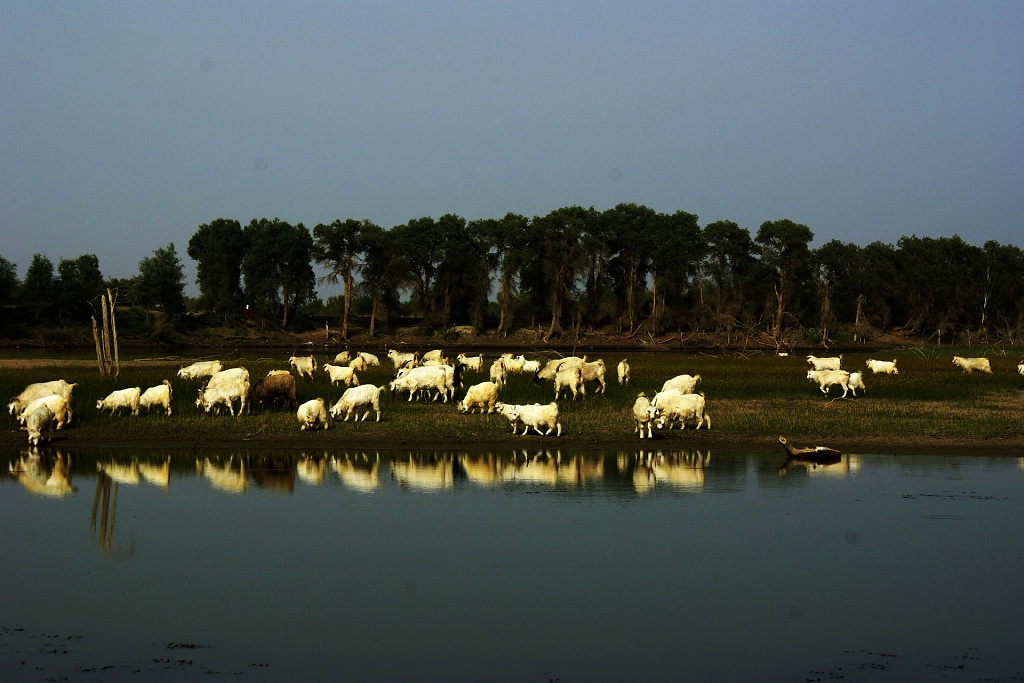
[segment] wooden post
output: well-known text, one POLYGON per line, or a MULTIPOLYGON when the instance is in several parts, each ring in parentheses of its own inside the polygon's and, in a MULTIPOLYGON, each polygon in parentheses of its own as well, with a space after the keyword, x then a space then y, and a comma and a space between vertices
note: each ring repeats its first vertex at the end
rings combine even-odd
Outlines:
POLYGON ((95 316, 91 316, 92 323, 93 335, 96 348, 97 360, 100 372, 102 376, 106 376, 103 360, 102 347, 100 333, 95 316))
POLYGON ((112 340, 114 356, 114 377, 119 377, 119 353, 117 339, 115 312, 115 298, 112 294, 109 288, 107 290, 110 321, 110 328, 109 333, 112 340))

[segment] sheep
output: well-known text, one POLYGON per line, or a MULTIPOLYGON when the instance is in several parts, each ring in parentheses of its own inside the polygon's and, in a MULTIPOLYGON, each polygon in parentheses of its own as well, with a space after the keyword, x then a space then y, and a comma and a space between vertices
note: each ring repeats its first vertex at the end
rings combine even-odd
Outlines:
POLYGON ((361 356, 357 356, 348 362, 348 367, 355 372, 361 372, 365 370, 369 363, 361 356))
POLYGON ((355 418, 358 420, 365 420, 372 410, 375 414, 375 420, 380 422, 381 416, 379 397, 380 393, 385 387, 378 387, 371 384, 347 389, 331 409, 331 417, 337 419, 344 411, 345 415, 344 421, 348 421, 356 408, 364 407, 365 410, 361 418, 355 418))
POLYGON ((604 395, 606 387, 605 378, 605 364, 602 358, 592 362, 585 362, 581 367, 583 382, 597 381, 598 385, 598 391, 604 395))
POLYGON ((523 367, 525 363, 525 357, 521 355, 517 357, 513 357, 511 353, 505 353, 500 356, 499 360, 503 363, 506 372, 520 373, 523 372, 523 367))
POLYGON ((866 394, 866 387, 863 382, 861 372, 851 372, 848 384, 853 396, 856 396, 856 389, 862 389, 866 394))
POLYGON ((346 349, 336 355, 333 361, 334 364, 343 365, 347 365, 351 361, 352 357, 350 351, 346 349))
POLYGON ((379 366, 380 364, 379 358, 375 355, 371 353, 365 352, 358 352, 358 357, 362 359, 366 366, 379 366))
POLYGON ((896 359, 889 361, 884 361, 869 359, 864 364, 871 370, 873 374, 899 374, 896 365, 896 359))
POLYGON ((130 409, 132 416, 138 416, 141 393, 140 387, 134 387, 113 391, 107 397, 98 401, 96 405, 97 410, 108 410, 113 414, 122 408, 130 409))
POLYGON ((392 349, 387 352, 387 356, 392 360, 394 367, 396 371, 403 368, 410 368, 414 367, 418 364, 419 356, 418 352, 402 353, 392 349))
POLYGON ((1019 374, 1024 375, 1024 361, 1022 361, 1017 367, 1019 374))
POLYGON ((820 371, 823 370, 840 370, 842 355, 834 357, 819 358, 813 355, 807 355, 807 362, 811 365, 811 369, 820 371))
POLYGON ((843 397, 845 398, 849 390, 850 372, 839 370, 825 370, 821 371, 813 370, 808 370, 807 377, 808 380, 818 382, 820 390, 827 396, 830 386, 840 386, 843 390, 843 397))
POLYGON ((674 389, 679 391, 682 394, 690 394, 695 392, 696 386, 701 380, 701 376, 698 374, 693 376, 686 374, 682 374, 666 380, 662 387, 662 391, 666 391, 674 389))
POLYGON ((464 353, 460 353, 457 357, 457 362, 464 366, 467 369, 475 371, 482 371, 483 367, 483 354, 471 357, 466 356, 464 353))
POLYGON ((504 356, 495 360, 491 365, 489 371, 489 377, 490 381, 501 386, 505 384, 507 376, 507 366, 504 356))
POLYGON ((464 398, 457 405, 459 411, 465 413, 474 412, 478 407, 481 412, 493 413, 500 385, 493 382, 482 382, 471 386, 468 390, 464 398))
POLYGON ((424 364, 428 362, 434 362, 443 363, 444 359, 443 353, 441 349, 434 349, 424 353, 420 358, 420 362, 424 364))
POLYGON ((172 393, 171 383, 165 379, 161 384, 146 389, 141 395, 139 401, 139 406, 147 408, 147 412, 154 406, 162 407, 169 417, 172 413, 171 403, 172 393))
POLYGON ((563 390, 567 389, 571 391, 574 401, 580 393, 585 397, 586 391, 583 376, 583 369, 579 366, 559 370, 554 379, 554 396, 556 400, 560 398, 563 390))
POLYGON ((46 406, 54 416, 56 423, 56 429, 60 429, 71 420, 72 413, 68 399, 58 394, 53 394, 38 398, 29 403, 17 416, 18 422, 25 426, 30 414, 35 411, 41 406, 46 406))
POLYGON ((644 428, 646 425, 647 434, 647 438, 652 438, 652 432, 651 425, 652 419, 648 411, 650 407, 650 401, 646 396, 644 392, 640 392, 637 396, 632 408, 632 414, 634 421, 634 433, 639 433, 641 439, 644 439, 644 428))
POLYGON ((553 429, 557 430, 555 435, 560 436, 561 432, 561 426, 558 416, 557 403, 553 402, 546 405, 535 404, 527 405, 520 405, 504 404, 499 402, 495 404, 495 411, 505 416, 512 425, 513 433, 517 433, 517 425, 521 420, 523 424, 524 436, 531 426, 541 435, 540 427, 546 427, 545 435, 549 435, 553 429))
POLYGON ((627 360, 623 359, 617 364, 617 377, 619 385, 628 385, 630 380, 630 366, 627 360))
POLYGON ((586 356, 582 357, 571 356, 563 358, 550 360, 542 369, 539 369, 535 375, 535 381, 539 383, 546 380, 553 380, 555 376, 560 369, 579 366, 583 365, 586 361, 586 356))
MULTIPOLYGON (((241 381, 250 382, 250 377, 247 369, 243 367, 237 367, 220 371, 212 375, 203 388, 203 390, 213 388, 220 384, 241 381)), ((285 371, 271 370, 270 373, 287 372, 285 371)))
POLYGON ((986 373, 992 374, 990 362, 988 358, 980 357, 970 358, 966 358, 958 356, 954 356, 952 362, 969 374, 975 370, 986 373))
POLYGON ((205 377, 209 377, 221 371, 224 368, 218 359, 213 361, 197 361, 188 366, 180 368, 178 372, 178 377, 186 379, 201 379, 205 377))
POLYGON ((323 399, 317 398, 305 402, 298 407, 296 414, 297 418, 300 423, 300 431, 308 429, 312 430, 321 427, 325 430, 329 428, 328 416, 323 399))
POLYGON ((700 429, 705 422, 709 430, 711 426, 711 420, 706 411, 706 401, 703 394, 682 394, 667 399, 660 405, 649 408, 648 413, 651 419, 657 419, 659 429, 664 428, 667 424, 670 430, 674 422, 680 422, 680 429, 685 429, 687 420, 694 419, 697 423, 696 429, 700 429))
POLYGON ((316 368, 316 361, 314 356, 310 355, 301 357, 293 356, 289 358, 289 363, 299 377, 306 377, 311 381, 313 381, 316 368))
POLYGON ((392 392, 397 394, 403 391, 409 391, 409 402, 420 392, 430 393, 432 391, 437 391, 431 400, 436 400, 438 396, 443 396, 446 403, 448 401, 453 372, 451 377, 447 371, 450 366, 426 366, 407 369, 400 369, 399 374, 389 385, 392 392))
POLYGON ((282 371, 283 374, 272 373, 258 380, 250 386, 247 396, 247 407, 249 411, 262 409, 265 402, 272 402, 283 398, 288 408, 297 410, 299 404, 295 392, 296 379, 289 371, 282 371))
POLYGON ((234 401, 238 400, 240 404, 238 414, 240 416, 245 411, 250 384, 247 379, 235 379, 223 381, 200 390, 196 402, 196 406, 203 409, 207 414, 215 406, 222 404, 227 406, 232 416, 236 415, 234 408, 234 401))
POLYGON ((520 372, 525 373, 537 373, 540 369, 540 361, 536 360, 528 360, 522 355, 518 355, 515 360, 516 364, 521 364, 520 372))
POLYGON ((33 401, 39 398, 52 395, 61 395, 70 402, 73 390, 77 384, 70 384, 62 379, 30 384, 18 395, 12 398, 8 405, 9 415, 16 416, 21 413, 33 401))
POLYGON ((348 366, 334 365, 326 363, 323 366, 323 370, 328 373, 332 385, 336 385, 342 382, 345 382, 346 387, 359 386, 359 380, 354 369, 348 366))
POLYGON ((55 422, 55 417, 53 412, 44 404, 40 404, 27 414, 26 421, 26 427, 28 434, 28 441, 30 446, 34 448, 49 441, 51 436, 51 432, 55 422))

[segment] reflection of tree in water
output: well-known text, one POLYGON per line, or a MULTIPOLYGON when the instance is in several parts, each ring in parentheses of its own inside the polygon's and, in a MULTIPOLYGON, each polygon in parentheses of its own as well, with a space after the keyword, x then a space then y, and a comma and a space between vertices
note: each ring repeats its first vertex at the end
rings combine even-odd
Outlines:
POLYGON ((117 506, 117 499, 119 483, 102 470, 97 475, 97 484, 90 516, 90 532, 96 534, 96 520, 98 509, 100 513, 100 519, 98 545, 104 555, 118 559, 130 558, 135 554, 136 544, 133 538, 126 546, 115 547, 113 543, 117 506))

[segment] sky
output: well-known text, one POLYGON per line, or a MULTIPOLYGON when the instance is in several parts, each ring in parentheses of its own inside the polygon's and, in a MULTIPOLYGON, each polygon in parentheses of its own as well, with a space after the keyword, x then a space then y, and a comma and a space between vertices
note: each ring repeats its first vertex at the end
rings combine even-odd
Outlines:
POLYGON ((732 220, 755 234, 762 222, 787 218, 810 227, 816 247, 833 239, 865 245, 912 235, 1024 244, 1024 1, 786 2, 614 2, 558 0, 502 2, 236 2, 232 1, 58 2, 0 0, 0 253, 24 272, 36 252, 57 261, 95 253, 105 277, 132 277, 152 251, 174 243, 194 295, 195 263, 186 254, 189 237, 213 219, 277 218, 308 227, 342 218, 368 219, 386 228, 417 218, 454 213, 468 220, 517 213, 533 217, 573 204, 604 210, 624 202, 696 214, 700 225, 732 220))

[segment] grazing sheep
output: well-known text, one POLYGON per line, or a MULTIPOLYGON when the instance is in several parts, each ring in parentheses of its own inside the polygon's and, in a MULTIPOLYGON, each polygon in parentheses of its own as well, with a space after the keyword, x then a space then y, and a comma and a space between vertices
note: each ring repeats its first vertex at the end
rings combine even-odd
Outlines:
POLYGON ((483 354, 471 357, 467 357, 464 353, 460 353, 457 357, 457 362, 464 366, 466 369, 476 371, 482 371, 483 365, 483 354))
POLYGON ((29 403, 22 412, 17 415, 18 422, 25 426, 30 414, 35 411, 41 406, 46 406, 54 416, 56 423, 56 429, 61 429, 71 420, 72 416, 69 400, 63 396, 55 394, 38 398, 29 403))
POLYGON ((830 386, 840 386, 843 390, 843 397, 846 397, 849 390, 850 373, 842 370, 826 370, 822 371, 812 370, 808 370, 807 377, 808 380, 818 382, 820 390, 827 396, 830 386))
POLYGON ((507 368, 506 361, 503 357, 495 360, 491 365, 489 371, 489 377, 490 381, 501 386, 505 384, 507 376, 507 368))
POLYGON ((630 380, 630 366, 627 360, 624 359, 617 364, 617 377, 619 385, 628 385, 630 380))
POLYGON ((896 360, 888 361, 883 361, 870 359, 866 361, 866 366, 875 374, 898 374, 898 370, 896 367, 896 360))
POLYGON ((26 421, 26 427, 28 434, 28 441, 30 446, 34 448, 49 441, 51 437, 51 432, 54 427, 55 421, 54 413, 44 404, 40 404, 27 414, 26 421))
POLYGON ((848 384, 853 396, 856 396, 856 389, 860 389, 866 394, 866 387, 863 382, 861 372, 851 372, 849 379, 848 384))
POLYGON ((322 428, 326 430, 329 426, 328 419, 328 414, 323 399, 318 398, 307 401, 300 405, 296 413, 298 421, 300 422, 300 430, 322 428))
POLYGON ((70 402, 73 390, 76 384, 70 384, 62 379, 52 381, 30 384, 19 395, 12 398, 8 405, 9 415, 16 416, 21 413, 33 401, 39 398, 52 395, 61 395, 70 402))
POLYGON ((834 357, 819 358, 813 355, 807 355, 807 361, 812 367, 812 369, 820 371, 825 370, 840 370, 842 355, 834 357))
POLYGON ((494 412, 498 392, 500 385, 493 382, 483 382, 473 385, 468 389, 464 398, 457 405, 460 412, 467 413, 473 412, 478 408, 481 413, 485 412, 490 413, 494 412))
POLYGON ((556 437, 561 435, 561 425, 559 420, 557 403, 552 402, 546 405, 537 404, 521 405, 496 404, 495 410, 505 416, 512 425, 513 433, 517 433, 517 424, 522 421, 523 427, 523 436, 527 433, 528 429, 533 428, 538 434, 549 435, 556 429, 556 437), (541 428, 547 430, 541 433, 541 428))
POLYGON ((220 361, 215 360, 213 361, 197 361, 188 366, 180 368, 178 372, 178 377, 186 379, 200 379, 205 377, 209 377, 221 371, 223 367, 220 361))
POLYGON ((162 407, 169 417, 172 413, 171 403, 172 393, 171 383, 166 379, 159 385, 148 388, 141 395, 139 401, 139 406, 147 409, 147 413, 153 407, 162 407))
POLYGON ((649 411, 651 404, 644 392, 640 392, 635 401, 632 408, 632 414, 635 424, 634 433, 638 432, 641 439, 644 439, 644 428, 646 425, 647 438, 652 438, 652 430, 651 428, 652 418, 649 411))
POLYGON ((133 416, 138 416, 141 395, 141 391, 139 387, 133 387, 111 392, 106 398, 98 401, 96 406, 97 410, 108 410, 113 414, 123 408, 130 410, 133 416))
POLYGON ((668 391, 674 389, 678 391, 682 394, 686 394, 695 393, 696 385, 702 380, 699 374, 692 376, 686 374, 682 374, 665 381, 662 387, 661 391, 668 391))
POLYGON ((328 373, 332 385, 336 385, 342 382, 348 387, 355 386, 359 386, 359 379, 352 367, 325 363, 323 366, 323 370, 328 373))
POLYGON ((986 373, 992 374, 990 362, 988 358, 980 357, 970 358, 966 358, 958 356, 954 356, 952 362, 969 374, 975 370, 986 373))
POLYGON ((343 413, 345 413, 344 421, 348 421, 357 408, 365 408, 361 418, 357 417, 356 421, 365 420, 372 410, 375 414, 375 420, 380 422, 381 416, 379 396, 385 387, 378 387, 371 384, 347 389, 331 409, 331 416, 336 419, 343 413))
POLYGON ((316 368, 316 361, 314 356, 310 355, 301 357, 293 356, 289 358, 289 363, 299 377, 306 377, 311 381, 313 381, 316 368))
POLYGON ((706 411, 706 401, 703 394, 683 394, 674 397, 670 397, 657 406, 650 406, 649 411, 650 419, 657 419, 659 429, 664 428, 667 424, 671 430, 673 423, 678 422, 681 429, 685 429, 687 420, 693 419, 697 421, 696 429, 700 429, 705 422, 709 430, 711 426, 711 420, 706 411))
POLYGON ((571 391, 574 401, 580 393, 585 397, 586 393, 582 366, 575 366, 559 370, 554 379, 554 396, 557 401, 560 398, 563 391, 567 389, 571 391))

